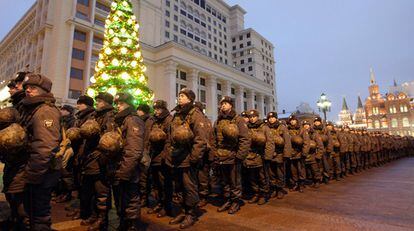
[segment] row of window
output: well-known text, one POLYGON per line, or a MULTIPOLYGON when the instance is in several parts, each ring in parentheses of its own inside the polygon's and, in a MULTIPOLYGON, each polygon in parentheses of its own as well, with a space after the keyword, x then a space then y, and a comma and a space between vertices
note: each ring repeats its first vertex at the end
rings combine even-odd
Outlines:
MULTIPOLYGON (((373 121, 375 122, 368 121, 368 127, 373 128, 388 128, 388 124, 386 120, 382 120, 381 122, 378 120, 373 121)), ((404 117, 401 122, 402 123, 402 127, 410 127, 410 122, 408 118, 406 117, 404 117)), ((391 119, 391 127, 393 128, 397 128, 399 123, 397 119, 396 118, 392 118, 394 119, 391 119)))
MULTIPOLYGON (((251 41, 247 41, 246 46, 247 47, 251 46, 251 41)), ((244 48, 244 43, 240 43, 239 46, 240 49, 244 48)), ((233 50, 233 51, 237 49, 237 46, 235 45, 234 44, 232 48, 233 50)))
MULTIPOLYGON (((199 20, 198 18, 194 17, 189 13, 188 13, 184 10, 180 10, 181 15, 186 16, 190 19, 195 21, 197 23, 206 28, 206 26, 205 22, 199 20)), ((223 33, 220 31, 217 32, 217 29, 215 28, 212 29, 211 25, 208 25, 207 27, 209 31, 214 31, 212 32, 216 35, 218 34, 220 38, 222 38, 225 40, 227 40, 227 36, 223 33)), ((210 33, 209 35, 209 39, 212 39, 212 37, 210 33)), ((222 41, 220 39, 219 41, 220 45, 222 45, 222 41)), ((217 40, 218 39, 214 38, 214 42, 217 42, 217 40)), ((225 47, 227 47, 227 43, 224 42, 225 47)), ((226 32, 226 28, 224 26, 224 32, 226 32)), ((176 18, 174 14, 174 16, 174 21, 176 18)), ((219 25, 220 30, 221 29, 221 25, 219 25)), ((178 21, 178 16, 177 19, 178 21)), ((215 20, 214 23, 215 25, 215 20)))
MULTIPOLYGON (((177 88, 181 89, 185 87, 186 87, 187 75, 187 74, 185 71, 181 70, 176 70, 176 78, 179 83, 178 82, 177 88)), ((203 87, 207 86, 206 85, 206 79, 202 77, 201 76, 198 80, 198 84, 203 87)), ((221 93, 222 89, 222 85, 221 83, 217 83, 217 87, 216 88, 219 93, 221 93)), ((230 91, 231 96, 235 96, 236 92, 234 87, 232 87, 231 86, 230 91)), ((243 94, 243 98, 246 99, 247 99, 247 92, 244 91, 243 94)), ((257 101, 257 98, 255 94, 254 99, 254 101, 257 101)), ((221 95, 222 94, 218 94, 220 97, 217 98, 220 99, 221 99, 221 95)), ((266 99, 264 99, 264 103, 266 104, 266 99)), ((177 95, 178 97, 178 92, 180 91, 177 91, 177 95)))
MULTIPOLYGON (((408 107, 405 105, 400 105, 400 111, 401 113, 408 112, 408 107)), ((373 107, 372 110, 372 114, 374 115, 378 115, 379 113, 379 108, 377 107, 373 107)), ((389 111, 391 113, 397 113, 397 109, 396 106, 390 106, 389 111)))
POLYGON ((223 22, 223 23, 227 23, 227 18, 215 9, 209 5, 207 3, 206 7, 206 11, 210 13, 217 18, 223 22))
MULTIPOLYGON (((240 35, 239 36, 239 41, 242 41, 244 37, 243 36, 245 35, 242 34, 240 35)), ((251 33, 250 32, 246 34, 246 38, 250 38, 251 37, 251 33)), ((232 40, 233 43, 237 42, 236 41, 236 37, 233 37, 232 40)))
MULTIPOLYGON (((188 19, 192 20, 197 23, 201 25, 202 27, 207 28, 206 22, 203 21, 189 13, 188 14, 185 10, 181 9, 180 12, 181 15, 186 16, 188 19)), ((166 13, 168 12, 167 10, 166 13)))
POLYGON ((89 7, 89 0, 77 0, 77 3, 83 5, 87 7, 89 7))
POLYGON ((180 33, 183 35, 187 36, 187 37, 192 39, 204 45, 207 45, 207 41, 203 39, 198 36, 193 34, 194 33, 188 32, 184 29, 180 29, 180 33))

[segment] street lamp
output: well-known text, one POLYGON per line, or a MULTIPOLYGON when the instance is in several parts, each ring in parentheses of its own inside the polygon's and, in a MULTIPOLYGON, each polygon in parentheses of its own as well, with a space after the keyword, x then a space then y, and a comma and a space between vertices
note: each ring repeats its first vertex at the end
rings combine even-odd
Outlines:
POLYGON ((320 112, 323 112, 324 116, 324 119, 326 123, 327 118, 326 113, 330 111, 331 107, 331 102, 327 97, 325 93, 322 93, 318 101, 317 100, 317 105, 320 112))

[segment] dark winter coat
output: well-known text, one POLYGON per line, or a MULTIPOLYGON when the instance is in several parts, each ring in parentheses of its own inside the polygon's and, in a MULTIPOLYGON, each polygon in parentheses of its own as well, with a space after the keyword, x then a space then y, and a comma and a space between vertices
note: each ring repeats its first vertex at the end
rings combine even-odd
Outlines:
POLYGON ((301 129, 299 125, 293 126, 289 124, 288 126, 288 130, 291 137, 292 139, 294 135, 295 136, 299 136, 303 139, 303 144, 301 145, 297 145, 293 143, 292 144, 292 150, 291 159, 298 159, 306 157, 309 153, 310 149, 310 139, 309 134, 305 129, 301 129))
POLYGON ((214 154, 213 159, 216 164, 234 164, 236 158, 243 161, 245 159, 250 148, 251 142, 249 135, 249 131, 242 117, 238 116, 233 109, 230 113, 226 114, 220 112, 217 120, 214 125, 214 154), (224 127, 230 124, 235 124, 238 129, 238 136, 236 139, 232 140, 225 139, 222 134, 224 127))
POLYGON ((323 127, 321 126, 319 127, 313 126, 313 128, 309 134, 311 139, 316 142, 316 146, 315 157, 317 159, 321 159, 323 155, 324 155, 326 151, 324 143, 322 139, 323 129, 323 127))
POLYGON ((117 113, 115 116, 115 122, 120 128, 122 134, 123 144, 123 149, 119 156, 116 159, 116 167, 115 178, 123 181, 127 181, 135 183, 138 183, 140 174, 139 167, 143 154, 144 148, 144 138, 145 126, 144 122, 140 119, 133 108, 131 107, 117 113))
POLYGON ((168 155, 168 146, 166 145, 168 138, 164 141, 160 141, 159 143, 152 143, 149 138, 150 134, 153 129, 158 128, 162 130, 166 134, 168 134, 169 128, 171 124, 172 118, 168 110, 164 110, 162 114, 158 117, 154 115, 145 122, 145 128, 146 132, 145 138, 144 153, 148 154, 151 158, 151 166, 160 166, 164 160, 166 155, 168 155))
POLYGON ((87 175, 96 175, 105 172, 105 165, 107 161, 105 153, 102 153, 98 148, 100 137, 107 132, 114 131, 115 129, 114 112, 112 106, 109 106, 100 110, 96 110, 91 116, 100 126, 101 129, 99 134, 94 137, 84 140, 84 147, 82 160, 81 167, 82 174, 87 175))
POLYGON ((50 170, 50 163, 52 152, 52 150, 59 146, 61 136, 60 117, 60 113, 54 104, 55 103, 55 99, 51 93, 46 94, 34 97, 27 97, 23 99, 22 106, 21 125, 26 128, 28 136, 28 148, 27 146, 28 160, 25 169, 25 182, 32 184, 39 184, 46 180, 42 177, 50 170))
POLYGON ((248 152, 247 156, 244 161, 244 165, 249 168, 259 167, 263 166, 263 159, 265 158, 270 159, 273 155, 275 151, 275 147, 269 127, 260 119, 253 123, 248 123, 247 125, 249 130, 249 134, 252 139, 249 152, 248 152), (266 140, 264 144, 260 145, 254 144, 253 137, 255 132, 264 134, 266 140))
POLYGON ((284 125, 279 122, 274 123, 272 124, 268 122, 267 125, 269 127, 271 134, 271 139, 273 139, 274 140, 276 136, 283 138, 284 142, 283 148, 282 146, 277 146, 275 143, 275 151, 273 155, 271 156, 266 156, 265 159, 268 160, 275 161, 278 163, 283 163, 283 158, 290 158, 291 156, 292 151, 291 140, 289 133, 285 125, 284 125))
POLYGON ((172 120, 169 132, 169 139, 167 144, 169 148, 169 155, 166 155, 165 162, 168 166, 181 168, 190 167, 190 165, 198 165, 207 147, 207 141, 206 126, 202 112, 191 103, 184 106, 178 106, 174 109, 175 113, 172 120), (173 140, 173 136, 174 132, 181 126, 185 126, 193 135, 193 139, 185 144, 179 144, 173 140))

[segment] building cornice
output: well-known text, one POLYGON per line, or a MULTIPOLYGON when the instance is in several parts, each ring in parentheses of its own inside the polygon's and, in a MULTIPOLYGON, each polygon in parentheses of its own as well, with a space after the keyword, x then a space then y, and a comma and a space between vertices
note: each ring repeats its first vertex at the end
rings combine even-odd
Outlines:
MULTIPOLYGON (((150 46, 144 43, 140 43, 143 49, 153 53, 157 53, 163 50, 172 49, 177 49, 181 51, 197 57, 203 60, 219 67, 235 73, 236 74, 245 78, 243 79, 236 79, 230 76, 223 75, 223 73, 216 72, 218 68, 210 69, 203 67, 197 67, 202 71, 213 74, 213 75, 223 77, 227 80, 234 82, 238 82, 245 87, 252 88, 252 89, 259 88, 264 88, 270 91, 265 94, 272 95, 273 88, 270 84, 266 84, 266 83, 258 79, 240 71, 230 66, 217 62, 217 61, 206 56, 198 53, 190 49, 172 41, 170 41, 159 46, 155 47, 150 46)), ((155 64, 163 63, 167 60, 171 59, 176 60, 180 63, 189 63, 189 60, 182 59, 178 56, 172 55, 163 58, 159 60, 152 60, 147 58, 143 61, 155 64)), ((196 64, 192 64, 192 65, 196 66, 196 64)))
POLYGON ((1 41, 0 44, 0 51, 4 51, 7 47, 8 45, 12 43, 15 38, 18 37, 20 33, 24 32, 24 28, 34 19, 36 12, 36 11, 35 7, 37 3, 35 2, 31 7, 24 15, 12 28, 1 41))

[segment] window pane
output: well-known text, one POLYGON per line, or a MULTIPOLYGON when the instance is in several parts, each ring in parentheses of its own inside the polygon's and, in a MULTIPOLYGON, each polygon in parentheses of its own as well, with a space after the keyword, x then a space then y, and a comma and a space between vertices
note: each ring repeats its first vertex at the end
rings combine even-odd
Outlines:
POLYGON ((78 79, 82 80, 83 78, 83 70, 77 68, 71 67, 70 76, 72 78, 78 79))
POLYGON ((85 42, 86 40, 86 33, 76 30, 75 29, 74 35, 74 39, 76 40, 85 42))
POLYGON ((85 56, 85 51, 79 49, 73 48, 72 53, 72 58, 80 60, 84 60, 85 56))

